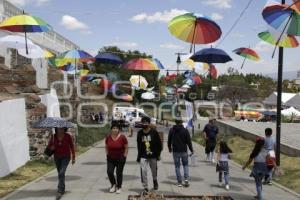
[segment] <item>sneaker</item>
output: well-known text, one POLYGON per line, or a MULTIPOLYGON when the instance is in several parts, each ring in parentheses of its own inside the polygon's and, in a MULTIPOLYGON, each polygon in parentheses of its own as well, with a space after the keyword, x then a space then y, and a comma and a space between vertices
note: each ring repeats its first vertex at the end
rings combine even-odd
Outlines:
POLYGON ((211 162, 214 163, 215 163, 215 159, 212 159, 211 162))
POLYGON ((231 189, 230 188, 228 184, 225 186, 226 191, 227 190, 231 189))
POLYGON ((189 187, 189 181, 187 180, 184 181, 184 186, 187 187, 189 187))
POLYGON ((56 196, 56 200, 60 200, 62 198, 63 194, 61 192, 57 192, 56 196))
POLYGON ((219 187, 223 187, 223 183, 221 182, 219 182, 219 187))
POLYGON ((267 182, 268 185, 272 185, 272 182, 270 181, 267 182))
POLYGON ((179 181, 176 185, 179 187, 183 187, 182 183, 180 182, 179 181))
POLYGON ((122 192, 121 188, 117 188, 116 193, 116 194, 120 194, 122 192))
POLYGON ((154 185, 153 189, 156 190, 158 190, 158 184, 157 180, 155 181, 153 181, 153 185, 154 185))
POLYGON ((114 185, 112 186, 111 187, 109 190, 110 193, 112 193, 116 192, 116 186, 114 185))

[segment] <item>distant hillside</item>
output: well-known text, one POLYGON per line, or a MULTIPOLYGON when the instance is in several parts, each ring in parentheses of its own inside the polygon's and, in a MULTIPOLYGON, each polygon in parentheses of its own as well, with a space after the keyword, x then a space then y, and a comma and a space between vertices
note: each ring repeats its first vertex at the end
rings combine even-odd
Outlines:
MULTIPOLYGON (((286 80, 286 79, 293 80, 297 78, 297 71, 285 71, 287 72, 283 72, 283 79, 286 80)), ((265 75, 272 78, 272 79, 277 80, 277 73, 265 73, 267 74, 263 74, 265 75)))

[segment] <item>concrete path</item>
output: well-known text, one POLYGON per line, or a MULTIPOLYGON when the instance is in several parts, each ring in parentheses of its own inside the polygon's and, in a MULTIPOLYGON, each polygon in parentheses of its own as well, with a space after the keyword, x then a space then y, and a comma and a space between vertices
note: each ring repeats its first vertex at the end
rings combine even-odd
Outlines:
MULTIPOLYGON (((67 194, 61 199, 66 200, 88 200, 103 199, 126 200, 129 195, 135 195, 140 193, 142 189, 140 181, 140 172, 139 165, 135 162, 137 153, 136 150, 135 133, 134 137, 129 139, 129 154, 124 172, 124 176, 123 193, 119 195, 115 194, 109 194, 107 191, 110 185, 106 173, 105 151, 103 142, 93 148, 80 158, 74 166, 69 166, 67 173, 66 184, 67 194)), ((195 151, 199 159, 197 167, 190 167, 190 182, 191 186, 188 188, 179 188, 173 184, 176 184, 175 172, 171 155, 167 150, 165 141, 162 157, 158 167, 159 175, 159 192, 168 195, 224 195, 233 197, 236 200, 252 200, 255 193, 255 188, 253 179, 249 177, 249 173, 243 171, 237 166, 231 163, 230 172, 231 176, 230 180, 231 190, 229 191, 218 187, 217 176, 214 165, 204 162, 203 152, 203 148, 198 145, 194 144, 195 151)), ((25 186, 2 200, 51 200, 55 199, 57 181, 56 172, 53 172, 32 183, 25 186)), ((275 186, 264 186, 265 200, 296 200, 300 198, 275 186)), ((165 139, 167 136, 167 129, 159 127, 160 130, 165 132, 165 139)), ((152 180, 149 185, 152 186, 152 180)))

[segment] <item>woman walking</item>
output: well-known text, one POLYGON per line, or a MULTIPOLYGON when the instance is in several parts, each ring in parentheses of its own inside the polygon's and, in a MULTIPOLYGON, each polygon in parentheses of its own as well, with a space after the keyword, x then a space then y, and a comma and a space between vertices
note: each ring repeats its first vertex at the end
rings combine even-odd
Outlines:
POLYGON ((109 178, 111 185, 109 192, 112 193, 116 192, 118 194, 122 193, 121 192, 123 176, 123 170, 126 162, 126 158, 128 153, 128 142, 126 136, 120 133, 120 128, 118 124, 114 122, 111 126, 111 134, 109 134, 106 138, 105 142, 106 146, 107 164, 107 174, 109 178), (114 173, 116 167, 116 179, 114 173))
POLYGON ((219 184, 221 188, 223 185, 223 180, 222 182, 223 175, 224 173, 225 186, 226 190, 228 190, 230 189, 229 184, 229 166, 228 162, 230 158, 230 153, 232 153, 232 151, 228 146, 226 142, 222 141, 223 142, 220 142, 219 150, 217 158, 218 160, 218 164, 217 170, 219 173, 219 184))
POLYGON ((251 176, 253 176, 255 180, 256 188, 257 192, 257 196, 255 196, 255 199, 261 200, 263 199, 262 194, 262 183, 263 179, 267 173, 267 169, 266 160, 268 152, 267 151, 264 147, 265 142, 263 138, 257 138, 255 146, 251 154, 250 153, 250 157, 246 164, 244 165, 243 170, 245 170, 252 162, 254 159, 254 163, 253 168, 251 174, 251 176))
POLYGON ((72 165, 75 164, 75 152, 74 143, 72 138, 70 134, 67 133, 68 128, 55 128, 55 133, 51 138, 49 142, 48 147, 53 151, 54 155, 54 159, 56 166, 57 169, 59 182, 58 183, 57 198, 60 198, 65 192, 65 173, 70 161, 72 161, 72 165))

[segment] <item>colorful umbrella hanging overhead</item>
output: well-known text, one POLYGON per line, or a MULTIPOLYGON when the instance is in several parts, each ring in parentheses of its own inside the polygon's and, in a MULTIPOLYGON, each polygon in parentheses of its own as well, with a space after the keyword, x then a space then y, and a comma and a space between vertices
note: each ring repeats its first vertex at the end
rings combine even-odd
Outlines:
POLYGON ((242 47, 242 48, 235 49, 233 52, 242 57, 244 57, 244 60, 242 64, 241 69, 242 69, 245 63, 246 59, 252 60, 255 61, 259 61, 260 59, 259 55, 253 50, 249 48, 242 47))
POLYGON ((194 85, 200 85, 202 82, 201 77, 198 75, 193 75, 193 76, 185 80, 185 82, 186 84, 191 86, 194 85))
POLYGON ((290 35, 286 35, 286 34, 278 41, 279 38, 277 38, 268 31, 266 31, 258 34, 258 37, 264 41, 270 43, 268 44, 276 45, 280 47, 289 48, 294 48, 299 46, 299 44, 295 36, 290 35))
POLYGON ((219 39, 220 38, 222 33, 221 29, 218 24, 213 21, 212 20, 205 17, 199 16, 197 14, 191 13, 185 13, 187 14, 180 15, 174 18, 169 22, 168 27, 170 33, 179 39, 189 43, 191 43, 191 52, 192 50, 193 44, 207 44, 212 43, 219 39))
POLYGON ((221 49, 213 48, 205 48, 195 53, 190 59, 191 59, 195 62, 210 63, 225 63, 231 61, 232 61, 232 59, 226 52, 221 49))
POLYGON ((52 27, 44 21, 38 17, 34 16, 31 16, 23 14, 23 15, 12 16, 12 17, 6 19, 0 23, 0 29, 5 30, 12 32, 20 32, 25 33, 25 45, 26 53, 28 53, 27 37, 27 33, 40 32, 46 32, 52 30, 52 27))
POLYGON ((165 68, 160 61, 156 58, 152 59, 152 61, 157 65, 160 70, 165 69, 165 68))
POLYGON ((133 59, 128 62, 124 65, 124 68, 129 70, 133 70, 150 71, 158 71, 160 70, 158 66, 153 62, 149 59, 137 58, 139 59, 133 59))
POLYGON ((123 62, 120 57, 119 57, 116 55, 112 53, 100 52, 96 57, 95 55, 95 60, 101 63, 114 64, 118 65, 123 64, 123 62))
POLYGON ((292 4, 291 8, 295 10, 296 10, 296 12, 300 13, 300 1, 298 0, 293 0, 294 3, 292 4))
POLYGON ((133 87, 137 89, 141 89, 145 90, 147 88, 148 84, 148 83, 145 77, 138 75, 132 75, 130 78, 130 82, 132 86, 133 87))
MULTIPOLYGON (((296 36, 300 36, 300 13, 298 13, 293 9, 287 5, 283 5, 277 4, 279 5, 274 5, 264 8, 262 15, 265 21, 271 26, 282 33, 280 34, 282 35, 285 33, 296 36)), ((280 36, 279 41, 281 38, 280 36)))

